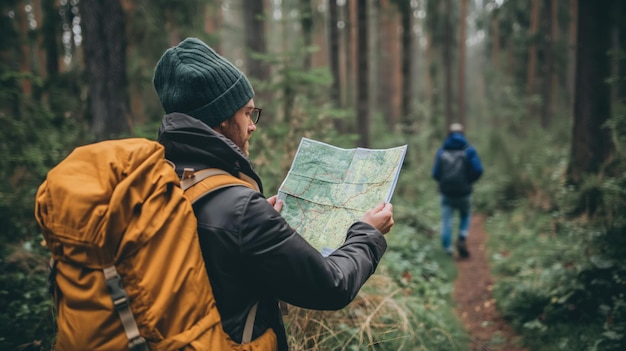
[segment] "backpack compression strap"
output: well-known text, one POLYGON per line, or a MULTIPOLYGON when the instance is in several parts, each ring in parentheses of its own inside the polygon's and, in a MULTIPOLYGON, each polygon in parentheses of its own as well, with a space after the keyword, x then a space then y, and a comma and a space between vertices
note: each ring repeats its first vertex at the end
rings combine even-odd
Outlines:
POLYGON ((113 301, 114 309, 118 312, 126 334, 129 341, 129 351, 149 351, 145 340, 140 334, 134 317, 130 307, 130 302, 127 294, 122 285, 122 280, 115 267, 116 266, 110 266, 103 269, 105 280, 113 301))
MULTIPOLYGON (((258 184, 250 177, 242 173, 239 173, 240 178, 235 177, 226 171, 216 168, 212 168, 196 171, 190 168, 185 168, 181 182, 181 187, 192 204, 211 192, 223 188, 233 186, 246 186, 258 192, 259 190, 258 184), (210 176, 212 181, 202 182, 210 176)), ((252 339, 252 334, 258 306, 258 302, 253 305, 248 314, 244 327, 242 339, 242 344, 248 344, 252 339)))
MULTIPOLYGON (((115 266, 110 266, 103 269, 106 284, 112 299, 114 309, 118 312, 123 326, 129 342, 129 351, 149 351, 145 339, 140 334, 137 325, 130 307, 130 302, 127 294, 122 285, 121 278, 116 270, 115 266)), ((49 262, 48 287, 50 293, 55 303, 55 311, 58 298, 55 278, 56 274, 57 259, 51 258, 49 262)))

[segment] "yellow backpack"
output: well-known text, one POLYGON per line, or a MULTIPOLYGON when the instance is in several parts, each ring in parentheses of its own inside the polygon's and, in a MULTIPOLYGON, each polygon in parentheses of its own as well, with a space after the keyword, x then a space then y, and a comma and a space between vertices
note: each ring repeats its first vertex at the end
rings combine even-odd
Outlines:
POLYGON ((184 180, 179 180, 170 163, 165 160, 163 146, 147 139, 131 138, 96 143, 76 148, 70 155, 51 170, 36 194, 35 215, 52 256, 51 278, 58 313, 56 350, 234 350, 275 350, 277 346, 276 334, 270 328, 256 340, 250 340, 256 307, 247 318, 243 344, 236 343, 223 331, 197 237, 197 225, 191 203, 215 189, 230 186, 247 186, 254 189, 257 184, 249 179, 245 181, 220 170, 185 171, 184 180))

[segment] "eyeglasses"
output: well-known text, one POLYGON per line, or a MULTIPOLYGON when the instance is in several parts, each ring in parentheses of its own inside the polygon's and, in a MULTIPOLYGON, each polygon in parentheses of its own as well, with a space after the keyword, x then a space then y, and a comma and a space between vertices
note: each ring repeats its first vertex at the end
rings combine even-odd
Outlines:
POLYGON ((253 108, 248 108, 246 114, 255 125, 257 124, 260 118, 262 110, 262 108, 255 107, 253 108))

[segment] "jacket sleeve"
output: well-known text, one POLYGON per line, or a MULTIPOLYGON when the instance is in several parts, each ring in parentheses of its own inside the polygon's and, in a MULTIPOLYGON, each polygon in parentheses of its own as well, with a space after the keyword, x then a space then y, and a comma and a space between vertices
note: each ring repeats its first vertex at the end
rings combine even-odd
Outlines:
POLYGON ((363 222, 356 222, 348 229, 346 242, 342 246, 327 257, 324 257, 295 231, 286 222, 260 194, 255 194, 250 199, 243 214, 241 229, 241 258, 249 261, 247 265, 250 269, 251 278, 263 294, 279 299, 296 306, 312 309, 325 310, 333 310, 343 308, 353 300, 362 286, 374 272, 387 246, 385 238, 377 229, 363 222))
POLYGON ((475 148, 470 146, 467 150, 467 155, 471 165, 470 170, 470 181, 473 182, 477 181, 481 177, 483 173, 483 167, 481 161, 475 148))

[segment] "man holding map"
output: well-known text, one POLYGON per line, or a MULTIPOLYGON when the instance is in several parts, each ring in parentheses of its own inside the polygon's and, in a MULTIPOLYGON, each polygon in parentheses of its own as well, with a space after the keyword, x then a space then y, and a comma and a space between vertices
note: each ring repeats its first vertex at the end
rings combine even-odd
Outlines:
POLYGON ((245 342, 244 326, 251 317, 254 322, 251 337, 252 341, 269 333, 275 334, 276 345, 271 350, 288 350, 287 340, 278 304, 279 300, 308 309, 333 310, 343 308, 353 300, 361 287, 374 272, 387 246, 384 236, 394 224, 391 204, 382 197, 376 206, 367 211, 346 229, 343 243, 326 256, 313 246, 288 224, 280 214, 283 202, 275 196, 265 199, 262 193, 262 185, 248 158, 249 139, 257 127, 261 112, 253 100, 254 92, 246 76, 233 65, 200 40, 189 38, 164 52, 155 69, 153 83, 166 114, 163 118, 158 139, 165 148, 166 158, 175 164, 177 173, 182 176, 184 170, 217 168, 255 185, 258 191, 245 186, 231 186, 214 191, 194 204, 201 248, 224 331, 237 343, 245 342))

